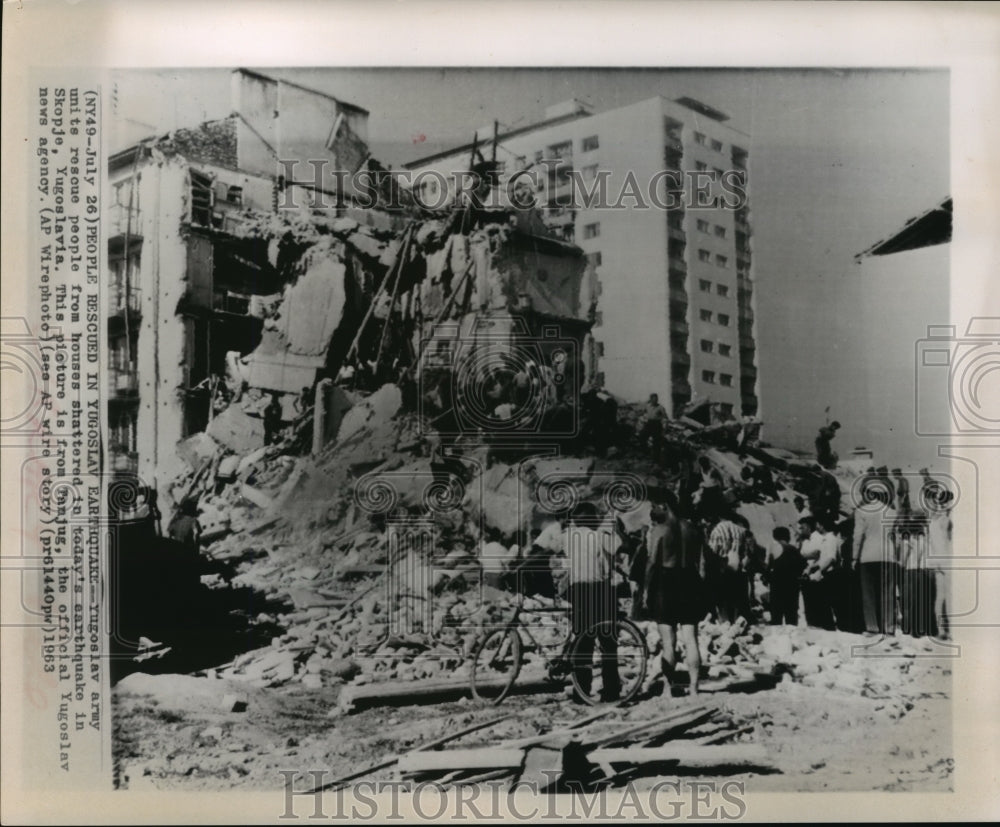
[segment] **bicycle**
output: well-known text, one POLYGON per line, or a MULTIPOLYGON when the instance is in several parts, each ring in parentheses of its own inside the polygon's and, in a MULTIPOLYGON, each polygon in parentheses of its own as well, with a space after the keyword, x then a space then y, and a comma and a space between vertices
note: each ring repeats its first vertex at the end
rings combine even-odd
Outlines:
POLYGON ((547 613, 569 613, 568 605, 546 609, 525 609, 521 595, 510 618, 500 626, 487 632, 473 649, 471 669, 471 689, 474 698, 498 705, 508 696, 522 668, 524 647, 522 634, 527 636, 533 646, 546 660, 547 679, 559 684, 569 676, 578 697, 593 706, 607 701, 622 705, 633 699, 642 688, 647 669, 648 651, 643 633, 618 606, 616 619, 599 622, 581 634, 569 635, 556 658, 549 659, 529 629, 520 619, 522 612, 547 613), (620 691, 614 699, 604 696, 602 679, 602 654, 596 638, 613 636, 617 644, 616 664, 621 685, 620 691), (589 660, 589 690, 581 684, 581 673, 588 673, 582 668, 578 671, 572 667, 589 660))

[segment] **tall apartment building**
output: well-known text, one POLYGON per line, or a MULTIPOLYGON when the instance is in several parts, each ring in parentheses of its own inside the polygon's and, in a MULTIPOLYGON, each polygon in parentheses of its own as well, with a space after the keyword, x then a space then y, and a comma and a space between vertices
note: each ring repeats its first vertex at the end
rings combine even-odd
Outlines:
MULTIPOLYGON (((142 141, 109 156, 110 191, 105 217, 108 253, 109 434, 108 461, 110 471, 137 474, 147 484, 156 484, 157 469, 174 459, 176 442, 205 428, 211 413, 211 376, 225 373, 227 351, 249 352, 259 343, 263 324, 261 304, 279 297, 287 279, 268 254, 267 242, 236 233, 246 208, 265 213, 275 210, 287 187, 299 185, 283 178, 279 159, 329 159, 320 188, 335 192, 334 168, 355 169, 366 159, 367 111, 322 93, 244 70, 232 73, 232 114, 225 118, 142 141)), ((313 187, 311 166, 300 174, 313 187)))
MULTIPOLYGON (((727 115, 691 98, 668 99, 657 97, 597 114, 575 100, 548 108, 545 120, 496 135, 500 181, 523 169, 540 169, 547 223, 567 240, 580 245, 597 269, 599 300, 593 335, 594 371, 610 392, 637 401, 655 391, 676 415, 687 403, 709 400, 735 415, 759 415, 758 367, 756 349, 754 279, 751 246, 747 135, 727 125, 727 115), (720 182, 734 171, 744 179, 745 199, 726 196, 720 182), (612 207, 588 203, 581 190, 591 192, 602 179, 612 207), (687 173, 686 192, 670 210, 667 189, 678 195, 676 180, 663 172, 687 173), (692 189, 703 183, 706 197, 696 202, 692 189), (640 197, 626 195, 634 180, 640 197)), ((493 127, 477 131, 478 141, 404 164, 428 205, 447 201, 434 191, 456 174, 469 168, 477 148, 492 155, 493 127)))

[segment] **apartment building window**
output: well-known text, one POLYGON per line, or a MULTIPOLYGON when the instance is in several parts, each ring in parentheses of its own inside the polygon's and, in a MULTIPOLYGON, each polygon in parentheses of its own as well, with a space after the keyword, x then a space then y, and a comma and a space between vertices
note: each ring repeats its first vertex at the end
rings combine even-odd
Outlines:
POLYGON ((700 145, 706 145, 707 137, 704 133, 699 132, 695 131, 693 136, 696 143, 700 145))
POLYGON ((701 375, 702 379, 705 383, 715 384, 715 372, 713 371, 703 370, 701 375))
POLYGON ((728 267, 728 259, 725 255, 717 254, 715 257, 715 262, 718 267, 723 268, 728 267))
POLYGON ((717 284, 716 287, 717 294, 721 297, 728 297, 729 293, 729 286, 721 284, 717 284))
POLYGON ((602 341, 595 341, 595 353, 598 358, 601 358, 605 356, 605 343, 602 341))
POLYGON ((594 326, 599 327, 603 325, 603 312, 599 310, 594 313, 594 326))
POLYGON ((568 159, 572 158, 572 141, 566 141, 558 144, 552 145, 547 148, 547 154, 549 158, 564 159, 568 159))
POLYGON ((702 352, 707 353, 712 353, 714 348, 713 342, 709 340, 700 340, 700 348, 702 352))
POLYGON ((602 265, 602 253, 599 251, 587 254, 587 259, 594 267, 598 267, 602 265))
POLYGON ((696 224, 698 231, 707 233, 709 230, 709 221, 702 219, 697 219, 696 224))
POLYGON ((583 232, 583 239, 592 239, 600 236, 600 223, 598 222, 584 225, 583 232))
POLYGON ((699 289, 703 292, 710 293, 712 289, 712 283, 710 280, 700 279, 699 282, 699 289))
POLYGON ((731 346, 723 343, 719 343, 718 348, 718 352, 720 356, 725 357, 731 357, 731 346))
POLYGON ((718 238, 725 239, 727 234, 726 228, 724 226, 716 225, 714 228, 714 235, 718 238))
POLYGON ((729 326, 730 322, 730 315, 720 313, 717 317, 718 323, 723 326, 729 326))
POLYGON ((598 136, 595 135, 584 138, 582 142, 582 151, 591 151, 599 148, 599 141, 598 136))
POLYGON ((668 216, 668 226, 673 229, 681 231, 684 229, 683 222, 683 215, 678 213, 670 213, 668 216))
POLYGON ((695 161, 695 167, 696 171, 707 171, 708 167, 706 163, 701 161, 695 161))
POLYGON ((708 322, 712 322, 712 311, 705 309, 701 309, 699 314, 701 321, 708 322))
POLYGON ((720 411, 723 416, 728 418, 733 416, 733 405, 728 403, 720 403, 720 411))
POLYGON ((711 142, 711 148, 715 151, 721 152, 723 148, 722 142, 713 139, 711 142))
POLYGON ((721 373, 719 377, 720 384, 727 387, 732 387, 733 378, 731 374, 721 373))
POLYGON ((699 249, 698 254, 699 260, 703 262, 709 262, 711 259, 711 254, 709 250, 699 249))

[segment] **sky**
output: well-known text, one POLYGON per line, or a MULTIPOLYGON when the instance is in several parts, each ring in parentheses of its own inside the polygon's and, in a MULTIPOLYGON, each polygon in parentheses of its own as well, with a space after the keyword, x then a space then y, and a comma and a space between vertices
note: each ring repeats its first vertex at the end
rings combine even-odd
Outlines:
MULTIPOLYGON (((781 447, 810 450, 817 428, 830 418, 843 424, 836 446, 844 458, 858 445, 873 449, 880 463, 914 467, 934 463, 937 443, 914 435, 914 345, 927 326, 948 323, 947 255, 932 272, 892 273, 879 263, 874 277, 853 256, 899 229, 905 221, 935 206, 949 194, 949 75, 946 70, 512 69, 284 69, 248 67, 315 88, 369 109, 369 142, 374 156, 394 166, 470 140, 474 131, 498 118, 503 128, 519 127, 541 119, 546 106, 575 97, 601 112, 658 95, 695 97, 731 115, 730 125, 748 134, 762 413, 765 440, 781 447)), ((154 133, 226 115, 230 110, 228 70, 156 70, 116 72, 117 146, 154 133)))

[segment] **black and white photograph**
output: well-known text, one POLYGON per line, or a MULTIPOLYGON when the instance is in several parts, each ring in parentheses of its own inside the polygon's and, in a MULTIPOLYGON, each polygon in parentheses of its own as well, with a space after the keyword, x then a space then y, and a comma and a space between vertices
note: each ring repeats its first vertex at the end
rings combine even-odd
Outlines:
POLYGON ((771 793, 880 793, 853 816, 883 820, 913 794, 959 797, 974 697, 994 684, 991 659, 969 660, 995 630, 992 494, 999 393, 1000 307, 964 267, 996 260, 996 240, 959 227, 993 195, 966 185, 984 147, 957 136, 956 110, 968 104, 967 67, 906 61, 746 62, 703 54, 701 61, 587 61, 458 62, 445 56, 446 37, 416 65, 303 58, 205 61, 106 62, 99 75, 41 72, 27 86, 28 267, 27 312, 4 313, 4 379, 31 380, 39 403, 4 400, 5 497, 18 484, 25 504, 3 550, 21 579, 18 603, 40 678, 25 683, 27 704, 49 721, 39 742, 66 777, 83 766, 115 799, 260 793, 261 819, 439 819, 758 820, 754 798, 771 793))

